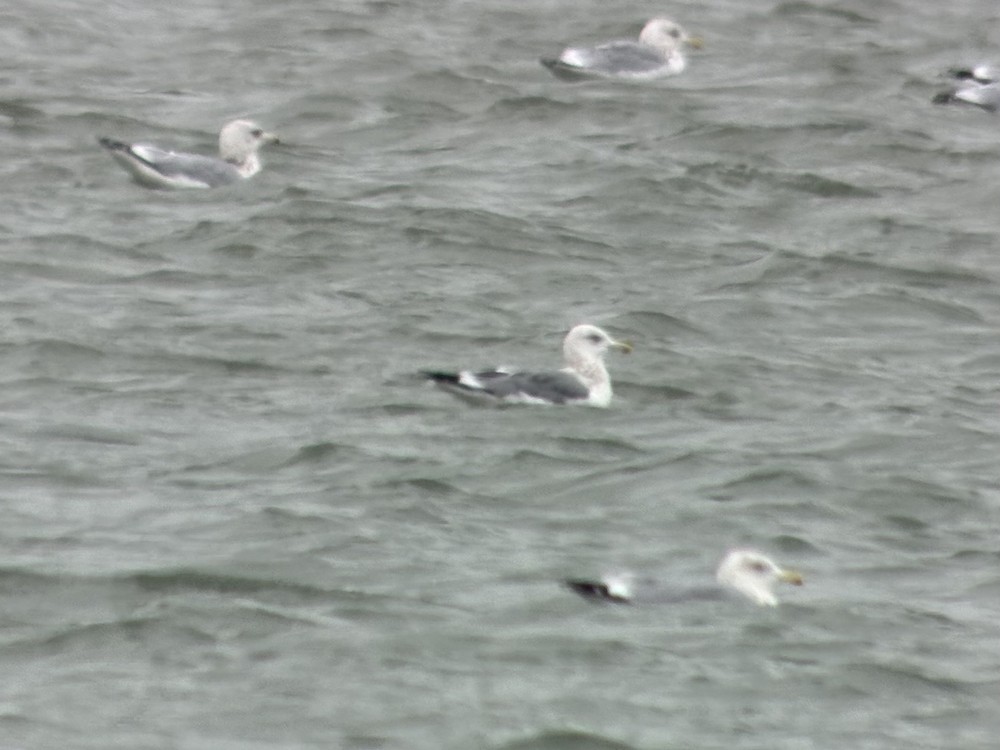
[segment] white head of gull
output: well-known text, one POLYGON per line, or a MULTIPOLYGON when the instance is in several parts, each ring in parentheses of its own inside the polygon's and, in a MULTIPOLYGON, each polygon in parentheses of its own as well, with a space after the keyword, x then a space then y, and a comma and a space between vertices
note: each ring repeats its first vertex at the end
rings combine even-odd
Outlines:
POLYGON ((575 375, 581 379, 588 389, 588 403, 597 406, 608 406, 612 397, 612 392, 610 376, 604 363, 604 358, 610 348, 616 348, 626 353, 631 352, 631 345, 626 342, 618 342, 603 330, 593 325, 583 324, 575 327, 568 332, 563 343, 563 354, 567 367, 562 371, 575 375))
POLYGON ((740 593, 761 606, 776 606, 779 602, 773 590, 778 582, 784 582, 802 586, 803 578, 798 572, 782 569, 769 558, 757 551, 748 549, 737 549, 731 551, 724 557, 717 570, 716 578, 719 583, 740 593))
POLYGON ((250 120, 239 119, 228 123, 222 128, 219 138, 219 158, 190 153, 168 151, 149 144, 132 144, 107 138, 98 138, 99 142, 140 185, 153 188, 209 188, 235 183, 253 176, 261 170, 261 164, 258 152, 263 144, 279 142, 277 137, 250 120))
POLYGON ((559 77, 570 80, 592 77, 643 80, 678 74, 686 68, 687 61, 683 51, 685 45, 695 48, 703 46, 701 39, 690 35, 684 28, 672 20, 660 17, 647 22, 640 33, 637 41, 628 40, 612 41, 592 47, 567 47, 554 59, 541 59, 542 64, 559 77))
MULTIPOLYGON (((652 19, 645 24, 638 37, 639 43, 660 51, 664 59, 679 58, 674 62, 683 64, 682 45, 694 42, 693 46, 700 46, 700 40, 690 36, 684 28, 671 19, 659 17, 652 19)), ((675 71, 680 73, 683 67, 675 71)))
POLYGON ((783 569, 762 553, 752 549, 735 549, 726 554, 717 568, 716 579, 720 587, 710 588, 676 589, 638 578, 630 573, 619 573, 602 577, 598 580, 572 579, 565 581, 568 587, 585 598, 621 604, 630 604, 635 602, 658 603, 673 603, 697 600, 712 600, 724 598, 726 590, 738 593, 761 606, 775 606, 779 603, 773 588, 781 582, 802 586, 803 578, 798 572, 783 569))
POLYGON ((579 404, 602 407, 608 406, 612 398, 611 380, 604 363, 604 358, 609 349, 615 348, 627 353, 633 348, 628 342, 617 341, 601 328, 588 324, 580 324, 570 330, 563 341, 563 353, 566 367, 558 371, 543 371, 539 372, 515 371, 500 368, 475 372, 466 369, 458 372, 422 371, 423 375, 445 390, 468 401, 485 403, 579 404))
POLYGON ((236 120, 226 124, 220 132, 219 141, 220 158, 236 167, 244 178, 252 176, 261 170, 261 164, 258 151, 264 143, 275 143, 278 139, 273 134, 267 133, 253 121, 245 120, 236 120))

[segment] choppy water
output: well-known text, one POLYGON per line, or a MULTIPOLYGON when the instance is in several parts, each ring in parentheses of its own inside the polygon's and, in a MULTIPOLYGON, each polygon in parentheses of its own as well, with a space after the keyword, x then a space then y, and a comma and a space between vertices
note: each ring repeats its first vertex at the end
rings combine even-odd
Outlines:
POLYGON ((930 106, 941 71, 1000 51, 1000 11, 994 2, 686 2, 630 7, 598 2, 86 2, 17 0, 0 13, 1 385, 0 748, 494 748, 501 750, 704 748, 997 748, 1000 689, 1000 330, 1000 120, 977 111, 930 106), (598 323, 637 347, 610 363, 617 396, 610 410, 472 409, 418 382, 417 367, 496 364, 555 365, 563 331, 580 320, 598 323), (808 577, 775 611, 705 601, 667 608, 594 608, 558 587, 560 577, 628 567, 701 584, 726 546, 760 546, 808 577), (135 187, 94 142, 100 134, 212 151, 220 123, 247 114, 283 135, 257 179, 233 191, 158 193, 135 187), (536 63, 565 44, 634 34, 646 17, 665 10, 707 41, 683 77, 652 85, 563 84, 536 63))

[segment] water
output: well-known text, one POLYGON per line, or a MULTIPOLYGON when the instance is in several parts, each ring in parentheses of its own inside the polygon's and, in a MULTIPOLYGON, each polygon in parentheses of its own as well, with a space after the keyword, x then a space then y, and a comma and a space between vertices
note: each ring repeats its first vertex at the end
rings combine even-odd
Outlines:
POLYGON ((17 1, 0 13, 5 61, 0 77, 2 531, 0 543, 0 748, 495 748, 502 750, 705 748, 995 748, 1000 727, 1000 576, 997 538, 1000 368, 998 120, 982 112, 929 105, 948 66, 988 60, 1000 46, 994 2, 724 2, 624 8, 599 2, 106 3, 17 1), (420 383, 416 368, 468 365, 555 365, 564 330, 586 320, 634 342, 635 354, 610 360, 617 396, 610 410, 472 409, 420 383), (759 546, 807 577, 773 612, 734 602, 643 609, 591 607, 557 585, 561 577, 630 568, 701 585, 728 546, 759 546), (158 193, 133 186, 94 141, 99 134, 212 152, 220 123, 246 114, 282 135, 258 178, 234 191, 158 193), (707 41, 683 77, 652 85, 563 84, 536 63, 566 43, 629 35, 663 9, 707 41))

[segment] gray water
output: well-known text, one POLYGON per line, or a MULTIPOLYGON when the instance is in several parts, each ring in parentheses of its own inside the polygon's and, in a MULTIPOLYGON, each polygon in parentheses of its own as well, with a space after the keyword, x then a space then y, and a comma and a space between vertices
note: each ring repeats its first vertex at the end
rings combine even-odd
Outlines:
POLYGON ((997 748, 1000 731, 1000 291, 1000 119, 977 110, 930 105, 948 66, 1000 58, 1000 10, 994 1, 728 0, 625 6, 599 1, 270 2, 15 0, 0 11, 0 290, 0 468, 0 748, 288 748, 568 750, 997 748), (609 360, 617 396, 609 409, 474 409, 420 382, 418 368, 491 365, 556 366, 565 329, 586 320, 635 343, 634 354, 609 360), (709 582, 719 556, 732 545, 757 546, 807 577, 776 609, 707 600, 650 608, 592 606, 559 586, 560 578, 628 568, 695 586, 709 582), (212 153, 221 123, 247 115, 283 136, 255 180, 234 189, 164 193, 138 188, 95 143, 99 134, 212 153), (668 13, 706 40, 683 77, 642 85, 558 82, 536 62, 567 44, 633 35, 655 13, 668 13))

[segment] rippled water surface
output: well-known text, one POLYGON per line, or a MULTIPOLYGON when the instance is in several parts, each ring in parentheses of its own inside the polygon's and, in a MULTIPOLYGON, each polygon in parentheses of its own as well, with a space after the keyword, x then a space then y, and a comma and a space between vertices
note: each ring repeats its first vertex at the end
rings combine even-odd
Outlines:
POLYGON ((15 0, 0 12, 0 239, 0 471, 0 748, 269 748, 573 750, 820 748, 993 750, 1000 734, 1000 409, 1000 119, 984 112, 929 104, 949 66, 1000 58, 1000 8, 991 0, 680 2, 625 7, 600 1, 268 2, 15 0), (418 368, 500 364, 554 366, 565 329, 588 320, 635 344, 635 353, 609 361, 617 395, 610 409, 472 408, 420 382, 418 368), (594 607, 558 585, 561 578, 629 568, 694 585, 708 582, 724 549, 758 546, 807 577, 772 611, 733 601, 647 607, 594 607), (233 189, 163 193, 136 187, 96 144, 98 134, 212 153, 220 124, 248 115, 282 135, 255 180, 233 189), (654 13, 669 13, 707 41, 682 77, 650 84, 562 83, 537 64, 567 43, 630 36, 654 13))

